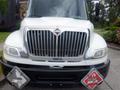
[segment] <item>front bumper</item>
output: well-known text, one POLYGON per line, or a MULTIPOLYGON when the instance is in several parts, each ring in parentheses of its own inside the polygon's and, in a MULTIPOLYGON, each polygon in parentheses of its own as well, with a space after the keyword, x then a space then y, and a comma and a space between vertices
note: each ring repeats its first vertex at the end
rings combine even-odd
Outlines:
POLYGON ((2 61, 0 61, 0 62, 3 66, 5 76, 6 75, 11 71, 14 66, 18 66, 31 80, 29 84, 34 85, 32 84, 39 85, 78 85, 82 84, 80 82, 83 77, 94 67, 95 68, 102 74, 104 78, 107 76, 109 69, 110 64, 110 60, 107 60, 109 61, 105 64, 100 64, 92 66, 66 66, 63 68, 59 69, 55 69, 51 68, 48 66, 42 66, 26 65, 20 64, 9 62, 5 63, 2 61))

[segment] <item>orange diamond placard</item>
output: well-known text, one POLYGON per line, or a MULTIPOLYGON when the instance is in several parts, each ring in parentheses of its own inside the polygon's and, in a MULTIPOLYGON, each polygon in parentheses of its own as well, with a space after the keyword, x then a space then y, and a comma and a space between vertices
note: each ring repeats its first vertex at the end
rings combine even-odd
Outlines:
POLYGON ((103 77, 102 76, 97 70, 93 68, 81 81, 81 83, 89 89, 93 89, 91 90, 95 89, 95 87, 99 85, 99 84, 103 82, 103 77))

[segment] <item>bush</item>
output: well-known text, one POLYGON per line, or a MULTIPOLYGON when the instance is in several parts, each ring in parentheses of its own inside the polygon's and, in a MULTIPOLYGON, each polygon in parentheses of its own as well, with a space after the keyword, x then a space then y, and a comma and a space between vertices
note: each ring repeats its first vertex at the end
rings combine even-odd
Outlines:
POLYGON ((105 30, 102 35, 103 35, 104 39, 109 42, 118 43, 117 32, 118 29, 119 31, 119 27, 115 26, 113 26, 105 28, 105 30))
POLYGON ((0 11, 2 15, 6 14, 7 13, 8 5, 8 0, 0 0, 0 11))
MULTIPOLYGON (((1 63, 0 66, 0 78, 3 73, 1 63)), ((3 52, 1 50, 0 53, 0 57, 2 57, 3 52)))
POLYGON ((4 43, 5 39, 7 38, 10 33, 11 32, 0 32, 0 43, 4 43))
POLYGON ((119 18, 112 24, 118 27, 120 27, 120 18, 119 18))
POLYGON ((106 41, 114 43, 119 43, 120 45, 120 18, 118 18, 115 20, 116 21, 112 23, 108 26, 110 27, 103 28, 105 29, 101 31, 101 35, 103 36, 106 41))
POLYGON ((3 55, 3 51, 0 51, 0 57, 4 56, 3 55))
POLYGON ((120 45, 120 27, 117 31, 117 35, 116 33, 118 42, 120 45))
POLYGON ((119 27, 117 26, 111 25, 110 27, 106 27, 105 30, 108 31, 115 31, 119 29, 119 27))
POLYGON ((116 37, 116 32, 114 31, 115 32, 111 31, 105 31, 104 33, 103 31, 103 36, 106 41, 111 42, 117 42, 116 37))

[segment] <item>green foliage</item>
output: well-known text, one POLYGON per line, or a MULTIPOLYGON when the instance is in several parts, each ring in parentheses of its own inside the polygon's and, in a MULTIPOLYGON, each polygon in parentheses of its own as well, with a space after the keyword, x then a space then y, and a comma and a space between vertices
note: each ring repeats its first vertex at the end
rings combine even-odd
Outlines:
MULTIPOLYGON (((3 73, 2 72, 2 67, 0 63, 0 77, 3 73)), ((0 51, 0 57, 4 54, 2 53, 4 52, 0 51)))
POLYGON ((103 33, 103 37, 106 41, 111 42, 117 43, 115 42, 117 42, 116 39, 116 32, 114 31, 106 31, 104 32, 103 33))
POLYGON ((116 26, 111 26, 106 28, 105 29, 102 34, 102 35, 106 41, 116 43, 118 43, 117 36, 117 30, 120 28, 116 26))
POLYGON ((106 26, 105 31, 115 31, 120 28, 116 26, 111 25, 113 26, 107 27, 106 26))
POLYGON ((11 33, 7 32, 0 32, 0 43, 3 43, 8 35, 11 33))
POLYGON ((94 16, 92 15, 94 12, 93 8, 94 10, 94 4, 90 1, 92 0, 87 0, 88 8, 88 9, 89 18, 92 22, 94 18, 94 16))
POLYGON ((120 27, 117 31, 117 34, 116 34, 119 45, 120 43, 120 27))
POLYGON ((120 27, 120 18, 117 18, 115 22, 112 24, 118 27, 120 27))
POLYGON ((112 23, 120 16, 120 0, 106 0, 106 1, 109 5, 108 4, 109 8, 108 11, 109 13, 108 14, 109 22, 112 23))
POLYGON ((2 15, 6 14, 7 13, 8 5, 8 0, 0 0, 0 11, 2 15))
POLYGON ((3 51, 0 51, 0 57, 4 56, 3 55, 3 51))
POLYGON ((0 65, 0 76, 2 76, 3 72, 1 64, 0 65))

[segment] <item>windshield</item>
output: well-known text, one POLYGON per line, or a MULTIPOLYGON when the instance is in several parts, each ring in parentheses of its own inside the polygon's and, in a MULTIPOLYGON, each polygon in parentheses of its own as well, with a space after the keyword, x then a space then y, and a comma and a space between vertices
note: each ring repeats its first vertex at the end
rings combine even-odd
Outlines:
POLYGON ((31 4, 29 5, 31 5, 29 9, 29 15, 27 16, 32 17, 66 17, 82 19, 87 19, 86 9, 85 4, 85 0, 31 0, 31 4))

